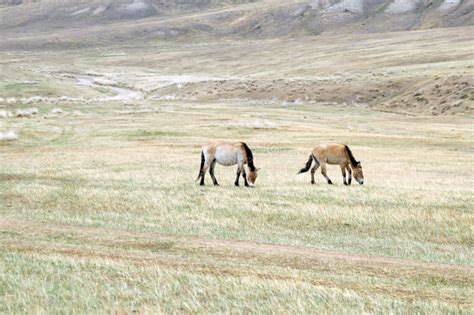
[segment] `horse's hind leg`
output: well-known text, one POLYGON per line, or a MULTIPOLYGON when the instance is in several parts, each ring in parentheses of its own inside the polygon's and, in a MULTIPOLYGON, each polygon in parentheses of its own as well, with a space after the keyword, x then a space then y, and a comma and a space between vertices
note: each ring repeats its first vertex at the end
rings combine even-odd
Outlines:
POLYGON ((205 177, 207 170, 209 167, 209 163, 206 161, 202 169, 202 174, 200 184, 201 186, 205 185, 205 177))
POLYGON ((216 160, 214 159, 210 166, 210 168, 209 172, 211 177, 213 181, 213 183, 215 186, 219 186, 219 185, 215 177, 214 172, 215 167, 216 163, 216 160))
POLYGON ((344 185, 348 185, 348 183, 346 181, 346 173, 345 168, 346 170, 346 164, 345 166, 344 164, 340 166, 341 168, 342 175, 343 179, 343 183, 344 185))
POLYGON ((326 163, 321 163, 321 173, 325 178, 326 179, 328 184, 332 184, 332 183, 331 179, 327 176, 326 169, 326 163))
POLYGON ((315 173, 319 167, 320 165, 318 161, 314 161, 317 163, 311 168, 311 184, 315 184, 315 173))

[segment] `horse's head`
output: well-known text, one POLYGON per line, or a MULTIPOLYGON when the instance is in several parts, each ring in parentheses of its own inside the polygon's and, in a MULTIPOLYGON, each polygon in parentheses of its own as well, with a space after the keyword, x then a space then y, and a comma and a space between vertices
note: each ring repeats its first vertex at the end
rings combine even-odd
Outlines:
POLYGON ((256 168, 255 170, 249 172, 248 176, 247 174, 247 179, 249 183, 251 186, 255 186, 255 182, 258 174, 259 169, 256 168))
POLYGON ((364 183, 364 179, 362 167, 360 162, 358 162, 356 166, 356 167, 353 168, 353 176, 356 181, 360 184, 362 185, 364 183))

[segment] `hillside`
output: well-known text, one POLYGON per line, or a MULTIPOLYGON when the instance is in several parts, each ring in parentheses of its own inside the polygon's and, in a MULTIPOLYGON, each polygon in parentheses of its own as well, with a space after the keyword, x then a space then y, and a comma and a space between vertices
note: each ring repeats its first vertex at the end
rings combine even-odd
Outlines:
POLYGON ((401 31, 445 27, 474 25, 474 0, 345 0, 341 1, 327 0, 295 1, 269 0, 152 0, 82 1, 78 0, 58 1, 39 0, 35 1, 9 0, 1 0, 0 5, 0 49, 10 48, 45 47, 52 45, 68 47, 104 45, 119 41, 140 42, 151 40, 185 38, 189 40, 205 37, 217 38, 224 37, 256 38, 277 37, 299 34, 315 35, 327 32, 361 33, 401 31))
POLYGON ((474 0, 454 0, 434 1, 404 0, 285 1, 279 0, 142 0, 96 1, 1 0, 0 5, 0 51, 7 53, 17 51, 40 54, 18 69, 18 63, 5 57, 0 78, 1 103, 10 96, 17 99, 32 97, 62 97, 91 99, 98 97, 97 86, 77 85, 77 80, 83 80, 83 68, 71 75, 73 63, 85 64, 97 75, 90 78, 114 82, 115 87, 100 85, 100 89, 130 88, 132 94, 145 98, 190 99, 200 101, 238 99, 297 103, 310 102, 369 107, 378 110, 432 115, 472 113, 474 100, 474 51, 474 0), (43 89, 26 84, 18 76, 22 72, 28 82, 34 77, 45 85, 43 89), (40 57, 45 52, 54 56, 51 62, 40 57), (60 85, 50 85, 58 80, 62 81, 60 85), (68 56, 72 51, 75 55, 73 60, 68 56), (146 70, 150 75, 141 75, 146 70))

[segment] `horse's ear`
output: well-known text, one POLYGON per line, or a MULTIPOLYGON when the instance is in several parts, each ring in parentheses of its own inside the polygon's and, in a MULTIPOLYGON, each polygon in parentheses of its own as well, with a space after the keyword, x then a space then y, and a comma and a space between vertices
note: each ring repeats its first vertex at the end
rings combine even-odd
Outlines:
POLYGON ((256 172, 257 172, 262 168, 256 168, 256 172))
POLYGON ((361 164, 360 160, 357 164, 357 167, 362 167, 361 164))

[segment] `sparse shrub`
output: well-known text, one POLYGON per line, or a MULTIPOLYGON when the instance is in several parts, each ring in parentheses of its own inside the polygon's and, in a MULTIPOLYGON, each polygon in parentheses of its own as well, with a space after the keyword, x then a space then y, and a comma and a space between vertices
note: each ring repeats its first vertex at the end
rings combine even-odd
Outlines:
POLYGON ((20 118, 29 118, 39 113, 39 112, 38 108, 28 108, 26 109, 17 109, 15 112, 15 117, 20 118))

